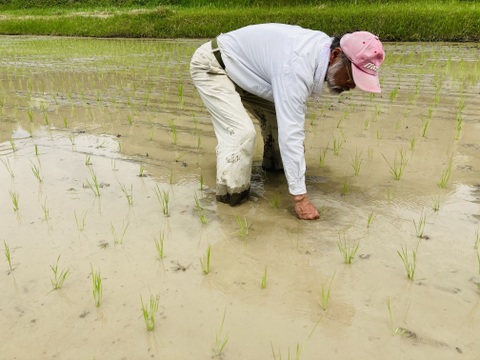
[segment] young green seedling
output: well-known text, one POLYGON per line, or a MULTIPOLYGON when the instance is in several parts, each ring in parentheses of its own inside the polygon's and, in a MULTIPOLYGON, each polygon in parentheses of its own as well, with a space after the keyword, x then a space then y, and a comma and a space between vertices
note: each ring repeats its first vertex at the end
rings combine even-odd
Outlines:
POLYGON ((245 240, 248 235, 249 235, 249 232, 252 226, 248 224, 246 217, 241 218, 241 216, 236 216, 236 220, 239 228, 238 229, 236 232, 238 235, 240 237, 245 240))
POLYGON ((65 281, 69 274, 70 269, 69 268, 59 271, 58 265, 59 261, 61 255, 59 255, 55 264, 54 266, 50 265, 50 267, 53 273, 53 277, 51 279, 52 291, 60 289, 63 285, 65 281))
POLYGON ((159 233, 159 238, 154 237, 155 248, 157 253, 157 259, 161 261, 164 257, 164 246, 165 232, 163 231, 159 233))
POLYGON ((208 220, 205 214, 204 215, 204 210, 201 205, 197 195, 195 192, 194 197, 196 205, 197 212, 200 220, 203 225, 206 225, 208 222, 208 220))
POLYGON ((424 230, 426 222, 426 214, 422 213, 418 222, 418 224, 414 219, 413 221, 415 228, 416 232, 416 236, 419 238, 423 238, 424 236, 424 230))
POLYGON ((261 289, 265 289, 267 284, 267 266, 265 266, 264 272, 261 282, 261 289))
POLYGON ((11 261, 11 254, 9 246, 7 244, 5 240, 4 242, 4 253, 9 266, 10 272, 14 271, 13 270, 13 267, 11 261))
POLYGON ((358 176, 360 171, 361 165, 361 164, 363 161, 362 157, 361 159, 362 152, 358 153, 358 150, 356 150, 355 155, 355 157, 352 157, 352 163, 351 165, 354 171, 354 174, 358 176))
POLYGON ((474 249, 478 249, 480 245, 480 229, 477 229, 475 232, 475 236, 474 249))
POLYGON ((402 250, 397 252, 401 259, 404 265, 407 275, 408 279, 413 281, 414 279, 416 267, 417 252, 418 248, 418 243, 417 246, 415 250, 412 250, 412 257, 411 259, 409 258, 407 246, 402 246, 402 250))
POLYGON ((395 180, 400 180, 403 174, 403 172, 407 164, 407 162, 403 149, 399 149, 400 158, 400 162, 397 161, 397 156, 396 154, 392 165, 388 160, 387 160, 384 154, 382 154, 390 169, 390 171, 395 180))
POLYGON ((13 208, 15 212, 19 210, 19 194, 17 192, 9 191, 11 199, 12 200, 13 208))
POLYGON ((376 215, 373 210, 369 215, 367 221, 367 228, 371 228, 369 227, 371 226, 373 222, 376 217, 376 215))
POLYGON ((86 219, 87 211, 83 211, 81 217, 79 218, 77 217, 76 210, 74 210, 74 215, 77 227, 77 229, 81 232, 83 232, 85 228, 86 223, 86 219))
POLYGON ((206 257, 205 264, 201 258, 200 261, 203 273, 206 275, 210 272, 210 268, 211 250, 211 246, 209 245, 206 252, 206 257))
POLYGON ((400 328, 394 326, 394 322, 393 315, 391 308, 391 304, 390 299, 391 298, 387 297, 386 303, 389 315, 391 330, 392 335, 403 334, 403 330, 400 328))
POLYGON ((340 252, 343 257, 345 265, 346 264, 351 264, 353 261, 358 250, 359 246, 359 242, 358 241, 356 245, 350 246, 347 243, 345 238, 344 236, 343 242, 340 240, 337 242, 338 248, 340 252))
POLYGON ((452 159, 450 159, 448 163, 447 167, 442 173, 442 175, 439 183, 439 187, 443 189, 444 188, 446 187, 448 183, 451 176, 452 168, 452 159))
POLYGON ((93 288, 93 293, 94 301, 97 308, 101 305, 103 294, 102 283, 102 279, 100 273, 100 271, 96 272, 93 270, 93 266, 91 264, 91 273, 93 288))
POLYGON ((8 159, 3 160, 5 159, 0 159, 0 160, 4 165, 6 169, 12 178, 14 178, 14 173, 11 167, 9 159, 7 158, 8 159))
POLYGON ((113 225, 112 223, 111 225, 111 231, 115 245, 119 244, 123 244, 125 234, 129 226, 129 222, 127 222, 124 226, 122 232, 119 234, 117 234, 117 233, 113 225))
POLYGON ((226 309, 225 309, 220 327, 218 331, 216 332, 215 337, 215 344, 213 348, 214 355, 217 356, 221 356, 222 353, 224 349, 228 342, 229 338, 228 334, 223 335, 223 329, 226 316, 226 309))
POLYGON ((334 273, 331 278, 329 283, 322 283, 320 297, 320 305, 323 310, 326 311, 328 306, 331 290, 331 288, 335 274, 336 273, 334 273))
POLYGON ((270 204, 276 209, 280 208, 279 207, 279 194, 275 194, 270 200, 270 204))
POLYGON ((163 214, 166 216, 169 216, 169 192, 164 190, 160 190, 160 189, 157 183, 154 188, 154 192, 155 192, 157 198, 161 205, 163 214))
POLYGON ((130 188, 130 192, 129 193, 125 185, 119 182, 121 189, 121 190, 124 194, 127 200, 128 205, 133 205, 133 183, 130 188))
POLYGON ((89 166, 90 173, 91 175, 92 183, 87 179, 86 178, 87 185, 92 191, 95 195, 96 197, 100 197, 100 186, 101 186, 94 171, 93 167, 89 166))
POLYGON ((153 331, 155 327, 155 317, 158 310, 159 301, 160 297, 159 295, 154 296, 150 294, 150 299, 148 304, 144 304, 142 296, 141 297, 142 312, 146 326, 147 331, 153 331))

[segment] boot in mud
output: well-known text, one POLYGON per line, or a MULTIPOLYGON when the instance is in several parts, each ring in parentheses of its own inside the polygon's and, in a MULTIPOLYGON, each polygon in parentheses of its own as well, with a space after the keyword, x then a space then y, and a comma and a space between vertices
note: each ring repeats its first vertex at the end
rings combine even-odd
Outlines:
POLYGON ((227 193, 223 195, 218 195, 217 193, 216 197, 217 201, 228 204, 231 206, 234 206, 239 204, 245 200, 248 199, 250 189, 248 189, 237 193, 233 193, 231 194, 227 193))

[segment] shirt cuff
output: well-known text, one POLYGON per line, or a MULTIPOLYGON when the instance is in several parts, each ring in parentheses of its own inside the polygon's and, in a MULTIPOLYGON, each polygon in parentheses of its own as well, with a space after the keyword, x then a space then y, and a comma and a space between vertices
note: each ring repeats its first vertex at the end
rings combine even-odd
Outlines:
POLYGON ((301 195, 306 193, 305 176, 302 176, 302 177, 298 179, 294 182, 289 183, 289 191, 291 195, 301 195))

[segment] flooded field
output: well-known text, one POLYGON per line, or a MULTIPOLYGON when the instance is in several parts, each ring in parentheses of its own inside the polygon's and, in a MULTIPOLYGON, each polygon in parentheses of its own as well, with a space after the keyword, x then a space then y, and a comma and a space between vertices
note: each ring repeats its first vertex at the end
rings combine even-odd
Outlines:
POLYGON ((259 134, 253 174, 253 193, 248 202, 233 208, 215 201, 215 139, 208 115, 190 81, 188 67, 193 50, 206 40, 153 41, 26 37, 2 37, 0 44, 0 240, 3 251, 0 264, 0 359, 343 359, 479 359, 480 349, 480 145, 479 46, 466 44, 386 44, 386 61, 382 70, 383 94, 369 95, 357 90, 337 97, 326 93, 320 103, 310 102, 306 126, 307 189, 313 202, 321 211, 321 220, 310 222, 296 220, 284 175, 262 172, 262 142, 259 134), (146 330, 153 325, 149 307, 156 314, 153 331, 146 330))

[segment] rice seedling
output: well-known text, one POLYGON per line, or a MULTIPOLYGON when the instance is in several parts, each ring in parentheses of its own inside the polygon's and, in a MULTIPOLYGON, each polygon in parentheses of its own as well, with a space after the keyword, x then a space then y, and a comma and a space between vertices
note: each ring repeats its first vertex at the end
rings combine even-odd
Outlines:
POLYGON ((439 195, 437 195, 433 197, 433 207, 432 207, 435 212, 439 211, 440 210, 441 200, 441 196, 439 195))
POLYGON ((376 217, 376 215, 373 210, 369 215, 367 221, 367 228, 371 228, 369 227, 371 226, 373 222, 376 217))
POLYGON ((416 141, 415 137, 412 137, 410 140, 410 150, 413 151, 415 147, 416 141))
POLYGON ((205 275, 209 274, 210 270, 211 251, 211 246, 209 245, 206 252, 206 255, 205 264, 201 258, 200 260, 202 270, 205 275))
POLYGON ((452 170, 452 160, 450 157, 447 167, 442 173, 442 175, 439 184, 438 184, 441 189, 446 188, 447 185, 450 179, 452 170))
POLYGON ((146 177, 147 175, 145 173, 145 166, 142 162, 139 166, 139 173, 136 175, 139 177, 146 177))
POLYGON ((419 238, 423 238, 424 236, 424 230, 426 222, 426 214, 425 214, 422 212, 418 221, 418 224, 414 219, 413 221, 415 228, 416 232, 416 236, 419 238))
POLYGON ((15 152, 17 150, 15 144, 15 142, 11 139, 10 138, 10 143, 12 152, 15 152))
POLYGON ((4 253, 9 266, 10 272, 14 271, 13 270, 13 267, 11 261, 11 254, 10 249, 5 240, 4 243, 4 253))
POLYGON ((357 177, 359 175, 361 164, 363 161, 363 159, 361 157, 362 152, 358 153, 358 151, 356 148, 355 157, 352 157, 352 163, 351 165, 354 171, 354 173, 357 177))
POLYGON ((326 311, 329 303, 331 288, 335 274, 336 273, 334 273, 331 278, 329 283, 322 283, 320 297, 320 305, 323 310, 326 311))
POLYGON ((477 250, 477 254, 478 268, 478 272, 480 276, 480 254, 477 250))
POLYGON ((327 152, 328 150, 328 144, 329 146, 328 142, 327 144, 323 149, 323 150, 319 155, 319 166, 322 167, 325 165, 325 161, 327 152))
POLYGON ((397 250, 397 252, 401 259, 404 265, 407 275, 408 279, 413 281, 414 279, 416 268, 416 261, 417 257, 418 243, 416 249, 411 251, 412 255, 411 259, 408 254, 408 250, 407 246, 402 246, 401 252, 397 250))
MULTIPOLYGON (((301 345, 298 343, 297 342, 296 349, 294 356, 296 356, 292 359, 299 360, 300 358, 300 357, 302 350, 301 345)), ((274 360, 280 360, 283 358, 279 350, 278 359, 273 346, 271 343, 272 353, 274 360)), ((290 348, 288 348, 287 355, 287 359, 290 360, 291 358, 290 348)))
POLYGON ((162 208, 162 213, 163 211, 164 216, 169 216, 169 192, 164 190, 160 190, 157 183, 154 188, 153 188, 157 198, 162 208))
POLYGON ((70 268, 64 269, 63 268, 60 272, 58 265, 59 261, 61 255, 59 255, 55 264, 56 265, 50 265, 50 267, 53 273, 53 277, 51 279, 52 291, 60 289, 63 285, 69 274, 70 268))
POLYGON ((42 183, 43 181, 43 175, 42 177, 40 166, 37 167, 33 162, 31 168, 32 172, 37 179, 39 183, 42 183))
POLYGON ((123 244, 125 234, 129 226, 129 222, 125 223, 122 230, 118 235, 112 223, 111 225, 111 231, 115 245, 119 244, 123 244))
POLYGON ((165 234, 164 230, 160 232, 158 240, 154 235, 154 242, 157 255, 157 259, 160 261, 162 261, 164 257, 164 244, 165 234))
POLYGON ((431 120, 431 118, 429 117, 426 118, 422 116, 421 120, 422 122, 422 126, 421 137, 425 137, 431 120))
POLYGON ((195 192, 194 197, 196 205, 197 212, 200 220, 203 225, 206 225, 208 222, 208 220, 204 212, 204 209, 202 208, 199 200, 196 193, 195 192))
MULTIPOLYGON (((359 242, 358 241, 356 245, 350 246, 348 245, 344 235, 343 242, 341 239, 337 242, 338 248, 340 252, 343 257, 345 265, 346 264, 351 264, 353 261, 358 250, 359 246, 359 242)), ((339 237, 340 238, 340 234, 339 237)))
POLYGON ((399 86, 396 86, 390 93, 389 99, 390 97, 390 102, 393 102, 396 98, 398 96, 399 86))
POLYGON ((238 227, 238 229, 236 232, 239 237, 245 240, 249 233, 252 226, 251 224, 249 225, 247 221, 246 217, 243 217, 243 220, 241 216, 235 216, 238 227))
POLYGON ((267 266, 265 266, 264 272, 261 282, 261 289, 265 289, 267 284, 267 266))
POLYGON ((382 155, 389 166, 390 172, 395 180, 400 180, 403 175, 404 170, 407 164, 406 156, 402 148, 399 151, 400 157, 400 161, 397 160, 397 154, 395 154, 395 157, 392 165, 387 159, 383 153, 382 155))
POLYGON ((177 130, 176 126, 174 122, 174 120, 170 120, 168 124, 169 127, 171 132, 172 140, 173 145, 176 145, 177 141, 177 130))
POLYGON ((343 147, 343 141, 340 139, 334 138, 333 141, 333 151, 334 155, 338 156, 342 147, 343 147))
POLYGON ((144 304, 142 296, 140 296, 141 300, 142 310, 142 312, 146 326, 147 331, 153 331, 155 327, 155 317, 158 310, 159 301, 160 297, 159 295, 154 296, 150 294, 150 299, 148 304, 144 304))
POLYGON ((51 209, 47 208, 46 200, 42 206, 41 204, 44 217, 43 215, 43 220, 46 222, 48 222, 50 218, 50 210, 51 209))
POLYGON ((391 302, 389 297, 387 297, 386 303, 389 315, 390 324, 391 330, 392 335, 401 334, 402 332, 403 331, 399 328, 394 326, 394 322, 393 315, 391 308, 391 302))
POLYGON ((86 166, 90 166, 93 165, 91 161, 91 156, 87 154, 85 160, 85 164, 86 166))
POLYGON ((35 153, 35 157, 36 155, 38 158, 39 154, 38 146, 36 143, 34 146, 35 153))
POLYGON ((480 231, 478 228, 475 232, 475 236, 474 249, 478 249, 480 245, 480 231))
POLYGON ((226 316, 226 310, 225 308, 224 312, 220 327, 218 331, 216 331, 215 338, 215 343, 213 349, 214 355, 217 356, 221 356, 224 349, 228 342, 229 338, 228 334, 223 334, 223 330, 226 316))
POLYGON ((100 306, 102 301, 103 295, 102 279, 100 273, 100 271, 96 272, 93 270, 93 266, 91 264, 91 273, 93 289, 92 293, 93 293, 94 300, 96 307, 100 306))
POLYGON ((124 184, 119 183, 121 188, 121 190, 125 196, 127 201, 128 205, 133 205, 133 183, 130 188, 130 192, 129 192, 124 184))
POLYGON ((461 114, 462 113, 458 113, 455 122, 455 134, 454 138, 455 140, 459 140, 460 135, 462 128, 463 118, 461 114))
POLYGON ((89 167, 90 172, 92 181, 92 184, 87 178, 86 180, 88 188, 90 188, 96 197, 100 197, 100 185, 98 181, 97 177, 93 168, 94 167, 89 167))
POLYGON ((7 171, 13 179, 14 177, 14 173, 11 167, 10 162, 8 158, 4 159, 0 159, 0 160, 4 165, 7 171))
POLYGON ((13 206, 13 208, 15 212, 19 210, 19 194, 17 192, 9 191, 13 206))
POLYGON ((76 211, 74 208, 74 215, 77 228, 80 232, 83 232, 85 228, 86 223, 86 219, 87 211, 83 211, 81 217, 77 217, 76 211))
POLYGON ((279 194, 275 194, 270 200, 270 204, 276 209, 280 208, 279 207, 279 198, 280 198, 279 194))

